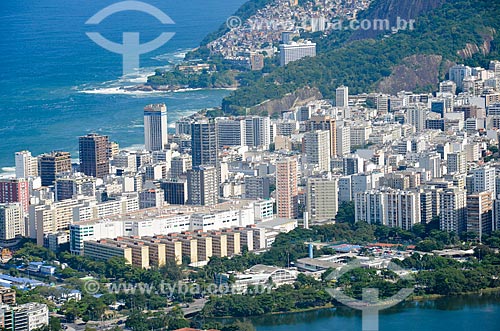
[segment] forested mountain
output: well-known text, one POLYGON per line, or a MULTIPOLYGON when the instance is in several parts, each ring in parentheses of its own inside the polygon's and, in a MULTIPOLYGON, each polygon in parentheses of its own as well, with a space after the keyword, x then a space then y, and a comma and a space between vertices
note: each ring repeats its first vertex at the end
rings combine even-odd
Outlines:
MULTIPOLYGON (((400 15, 404 18, 409 18, 414 14, 421 14, 416 18, 415 29, 400 31, 394 34, 379 35, 373 39, 353 40, 368 37, 357 32, 351 34, 351 40, 346 42, 340 47, 328 47, 328 42, 323 43, 326 47, 316 58, 307 58, 291 63, 285 67, 276 69, 269 74, 235 91, 223 101, 224 112, 236 114, 267 100, 280 98, 305 86, 318 88, 324 98, 334 98, 336 86, 348 85, 353 93, 382 91, 389 92, 402 86, 407 89, 420 90, 434 90, 439 79, 443 79, 450 64, 462 62, 474 66, 481 65, 486 67, 489 60, 500 58, 497 36, 500 26, 500 2, 488 0, 381 0, 375 0, 371 7, 359 17, 373 18, 382 13, 391 20, 400 15)), ((339 37, 334 34, 330 38, 339 37)))

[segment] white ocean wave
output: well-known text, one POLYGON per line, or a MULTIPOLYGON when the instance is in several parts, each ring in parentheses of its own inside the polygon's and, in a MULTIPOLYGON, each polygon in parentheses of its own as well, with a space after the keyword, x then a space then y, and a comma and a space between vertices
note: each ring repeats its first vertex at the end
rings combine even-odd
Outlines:
POLYGON ((4 167, 0 168, 0 178, 10 178, 15 177, 15 167, 4 167))
MULTIPOLYGON (((163 95, 169 92, 159 91, 141 91, 127 90, 123 87, 105 87, 107 88, 102 88, 83 90, 79 91, 79 93, 90 94, 113 95, 121 95, 142 96, 154 96, 163 95)), ((132 85, 127 87, 133 87, 132 85)))
POLYGON ((181 61, 185 58, 186 53, 192 50, 193 49, 180 49, 176 51, 158 55, 151 58, 151 59, 159 61, 164 61, 175 62, 177 63, 181 61))
MULTIPOLYGON (((171 92, 178 93, 193 92, 207 90, 200 88, 187 88, 174 91, 145 91, 131 90, 128 88, 133 88, 139 85, 146 83, 149 76, 154 75, 156 69, 168 70, 172 68, 172 65, 165 65, 163 66, 145 67, 137 69, 134 73, 128 74, 117 79, 93 84, 86 83, 76 87, 72 87, 72 89, 85 94, 116 95, 128 95, 136 97, 143 97, 163 95, 167 95, 173 93, 171 92)), ((161 61, 167 61, 174 63, 180 63, 190 49, 179 49, 177 51, 159 55, 153 58, 153 59, 161 61)))
POLYGON ((144 150, 145 146, 146 145, 140 144, 135 144, 130 146, 124 147, 120 146, 120 150, 135 151, 137 151, 144 150))

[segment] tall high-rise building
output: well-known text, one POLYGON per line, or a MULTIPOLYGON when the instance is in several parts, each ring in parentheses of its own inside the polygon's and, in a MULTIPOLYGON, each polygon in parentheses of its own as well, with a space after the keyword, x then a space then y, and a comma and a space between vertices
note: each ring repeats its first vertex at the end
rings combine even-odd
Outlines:
POLYGON ((466 221, 467 217, 466 202, 466 190, 454 187, 452 188, 448 188, 441 191, 439 196, 440 202, 439 204, 440 208, 439 217, 440 215, 440 229, 443 231, 452 232, 459 234, 466 230, 466 221))
POLYGON ((490 234, 493 229, 493 192, 487 191, 467 195, 467 232, 476 233, 479 237, 479 241, 481 241, 484 234, 490 234))
POLYGON ((420 167, 424 168, 426 171, 430 171, 432 179, 433 178, 440 178, 442 175, 441 163, 441 159, 440 155, 436 152, 431 152, 433 153, 424 153, 424 154, 420 156, 419 161, 420 167))
POLYGON ((64 177, 56 179, 55 186, 56 200, 59 201, 70 199, 77 196, 81 196, 94 197, 96 193, 96 182, 95 178, 91 177, 82 176, 80 177, 64 177))
POLYGON ((183 155, 172 158, 171 163, 169 175, 169 177, 174 179, 186 174, 188 170, 192 169, 192 159, 190 155, 185 154, 183 155))
POLYGON ((286 44, 281 44, 279 48, 280 48, 280 65, 284 66, 291 62, 298 60, 305 57, 316 57, 316 44, 311 42, 305 43, 297 43, 293 42, 286 44))
POLYGON ((318 170, 322 172, 326 171, 330 171, 330 142, 329 131, 318 130, 318 131, 309 132, 305 133, 304 138, 304 149, 306 156, 306 160, 307 164, 317 167, 318 170))
POLYGON ((337 127, 336 132, 336 150, 337 156, 341 157, 351 152, 351 148, 350 127, 342 124, 342 125, 337 127))
POLYGON ((165 200, 164 191, 165 190, 154 187, 144 190, 139 193, 139 209, 155 208, 159 208, 163 206, 165 200))
POLYGON ((464 78, 471 75, 473 70, 469 67, 462 64, 459 65, 456 65, 451 67, 449 70, 449 79, 454 82, 455 82, 458 90, 462 91, 463 87, 463 82, 464 78))
POLYGON ((246 133, 246 122, 241 119, 224 119, 226 118, 217 120, 217 126, 218 144, 219 148, 226 146, 243 146, 247 144, 245 140, 246 136, 245 131, 246 133))
POLYGON ((341 86, 336 89, 336 107, 342 107, 340 108, 348 107, 349 94, 349 90, 348 87, 344 86, 341 86))
POLYGON ((298 186, 297 163, 296 158, 292 157, 277 161, 276 166, 276 196, 278 217, 293 219, 298 218, 298 186))
POLYGON ((490 61, 489 68, 489 70, 493 71, 495 76, 500 78, 500 61, 496 61, 496 60, 494 61, 490 61))
POLYGON ((20 203, 24 212, 28 212, 29 208, 29 202, 30 198, 29 193, 29 183, 27 179, 19 178, 21 179, 0 179, 0 203, 20 203))
POLYGON ((495 199, 494 201, 493 208, 493 213, 492 217, 493 217, 492 223, 492 227, 493 231, 499 231, 500 229, 500 201, 499 199, 495 199))
POLYGON ((178 135, 191 135, 191 124, 195 121, 189 117, 185 117, 180 119, 175 122, 175 134, 178 135))
POLYGON ((32 156, 31 152, 27 151, 21 151, 15 153, 15 158, 16 178, 23 178, 34 177, 38 176, 38 165, 37 158, 32 156))
POLYGON ((414 126, 417 132, 421 131, 425 129, 425 125, 426 115, 427 109, 418 107, 414 106, 416 107, 408 107, 406 110, 406 122, 411 125, 414 126))
POLYGON ((447 172, 450 173, 466 173, 467 169, 466 153, 462 152, 455 152, 453 153, 449 153, 447 156, 447 172))
POLYGON ((495 192, 496 190, 496 179, 495 181, 496 174, 496 169, 488 166, 483 167, 477 168, 472 170, 473 180, 473 192, 484 192, 482 191, 495 192))
POLYGON ((109 143, 108 137, 95 134, 89 134, 79 138, 79 149, 80 171, 86 175, 95 177, 102 178, 110 173, 110 163, 107 152, 109 143))
POLYGON ((283 31, 281 35, 281 40, 283 44, 289 44, 292 40, 293 34, 295 34, 291 31, 283 31))
POLYGON ((245 118, 245 142, 247 146, 268 149, 271 142, 271 125, 270 118, 268 117, 253 116, 245 118))
POLYGON ((330 146, 330 156, 335 157, 337 153, 337 143, 336 136, 337 134, 336 123, 335 119, 334 119, 329 116, 319 116, 315 115, 310 117, 309 121, 307 123, 309 131, 320 130, 329 130, 330 146))
POLYGON ((335 219, 338 209, 338 178, 309 178, 307 184, 307 200, 306 198, 307 210, 311 219, 312 220, 335 219))
POLYGON ((409 231, 416 224, 421 223, 420 204, 419 193, 414 191, 409 191, 389 189, 381 189, 379 190, 373 190, 357 193, 355 199, 355 220, 367 222, 371 224, 380 224, 392 227, 398 227, 409 231))
POLYGON ((24 213, 21 204, 17 203, 13 204, 0 204, 0 240, 10 240, 15 238, 18 236, 25 236, 25 230, 24 213))
POLYGON ((351 155, 343 158, 342 163, 343 161, 343 175, 351 175, 355 174, 362 173, 364 168, 364 160, 357 155, 351 155))
POLYGON ((430 223, 432 220, 433 216, 432 209, 432 205, 436 203, 433 200, 433 196, 432 192, 424 188, 419 190, 420 205, 421 223, 426 224, 430 223))
POLYGON ((384 94, 380 94, 382 95, 378 95, 375 100, 376 106, 378 112, 384 114, 388 113, 391 109, 391 99, 388 95, 384 94))
POLYGON ((66 152, 52 152, 52 153, 39 156, 38 161, 38 170, 41 181, 43 186, 48 186, 53 185, 57 176, 62 174, 71 172, 71 158, 70 153, 66 152))
POLYGON ((257 176, 248 176, 244 178, 245 184, 245 199, 254 199, 256 200, 261 199, 270 199, 270 181, 269 177, 257 176))
POLYGON ((165 104, 152 104, 144 107, 144 129, 145 145, 145 149, 149 151, 158 151, 163 150, 165 146, 168 142, 168 133, 167 112, 167 108, 165 104))
POLYGON ((204 119, 191 124, 191 142, 192 168, 202 165, 209 165, 217 167, 218 155, 217 135, 215 122, 204 119))
POLYGON ((214 205, 218 203, 218 177, 216 168, 213 166, 197 166, 187 172, 188 186, 188 204, 195 205, 214 205))
POLYGON ((186 178, 178 178, 170 180, 160 182, 160 186, 164 191, 164 198, 167 203, 175 205, 185 205, 188 200, 188 186, 186 178))

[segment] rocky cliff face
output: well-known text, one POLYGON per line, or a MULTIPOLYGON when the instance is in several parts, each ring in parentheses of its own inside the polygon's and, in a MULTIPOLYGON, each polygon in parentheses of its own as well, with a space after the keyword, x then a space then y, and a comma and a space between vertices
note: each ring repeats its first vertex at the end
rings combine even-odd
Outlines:
POLYGON ((322 99, 323 97, 321 93, 317 88, 312 88, 306 87, 293 92, 286 95, 283 98, 274 100, 269 100, 262 103, 251 108, 251 113, 256 114, 268 114, 272 116, 273 114, 282 112, 307 103, 314 100, 322 99))
POLYGON ((485 55, 489 54, 491 50, 491 44, 494 39, 496 34, 496 29, 490 28, 484 33, 482 33, 483 43, 479 45, 467 43, 465 48, 456 52, 463 59, 467 59, 472 57, 478 53, 485 55))
POLYGON ((414 55, 404 59, 401 64, 393 68, 391 75, 378 83, 377 90, 383 93, 395 94, 401 90, 412 91, 418 88, 424 88, 428 86, 436 87, 442 77, 438 77, 440 72, 447 72, 448 70, 454 63, 447 61, 443 61, 443 57, 439 55, 414 55))

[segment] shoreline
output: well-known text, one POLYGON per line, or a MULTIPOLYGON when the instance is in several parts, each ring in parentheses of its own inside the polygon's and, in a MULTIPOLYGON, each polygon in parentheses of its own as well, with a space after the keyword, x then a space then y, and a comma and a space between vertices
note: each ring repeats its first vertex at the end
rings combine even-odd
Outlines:
POLYGON ((182 93, 204 91, 214 91, 221 90, 234 91, 238 89, 237 87, 215 88, 189 88, 167 89, 148 89, 136 88, 132 86, 126 87, 119 87, 98 89, 94 89, 84 90, 78 91, 78 93, 86 94, 90 94, 127 95, 134 95, 138 94, 143 95, 150 95, 168 93, 182 93))
MULTIPOLYGON (((482 289, 477 291, 467 292, 455 295, 442 295, 438 294, 418 295, 413 295, 406 299, 401 302, 414 302, 433 301, 444 298, 451 298, 463 296, 478 295, 491 294, 500 293, 500 287, 495 288, 490 288, 482 289)), ((340 307, 347 307, 343 305, 326 304, 328 305, 307 308, 282 312, 274 312, 258 315, 246 316, 238 317, 234 316, 212 317, 207 317, 205 318, 216 320, 230 319, 247 318, 254 318, 277 315, 283 315, 303 313, 310 312, 333 309, 336 309, 340 307)), ((195 317, 196 315, 192 317, 191 318, 195 317)))

